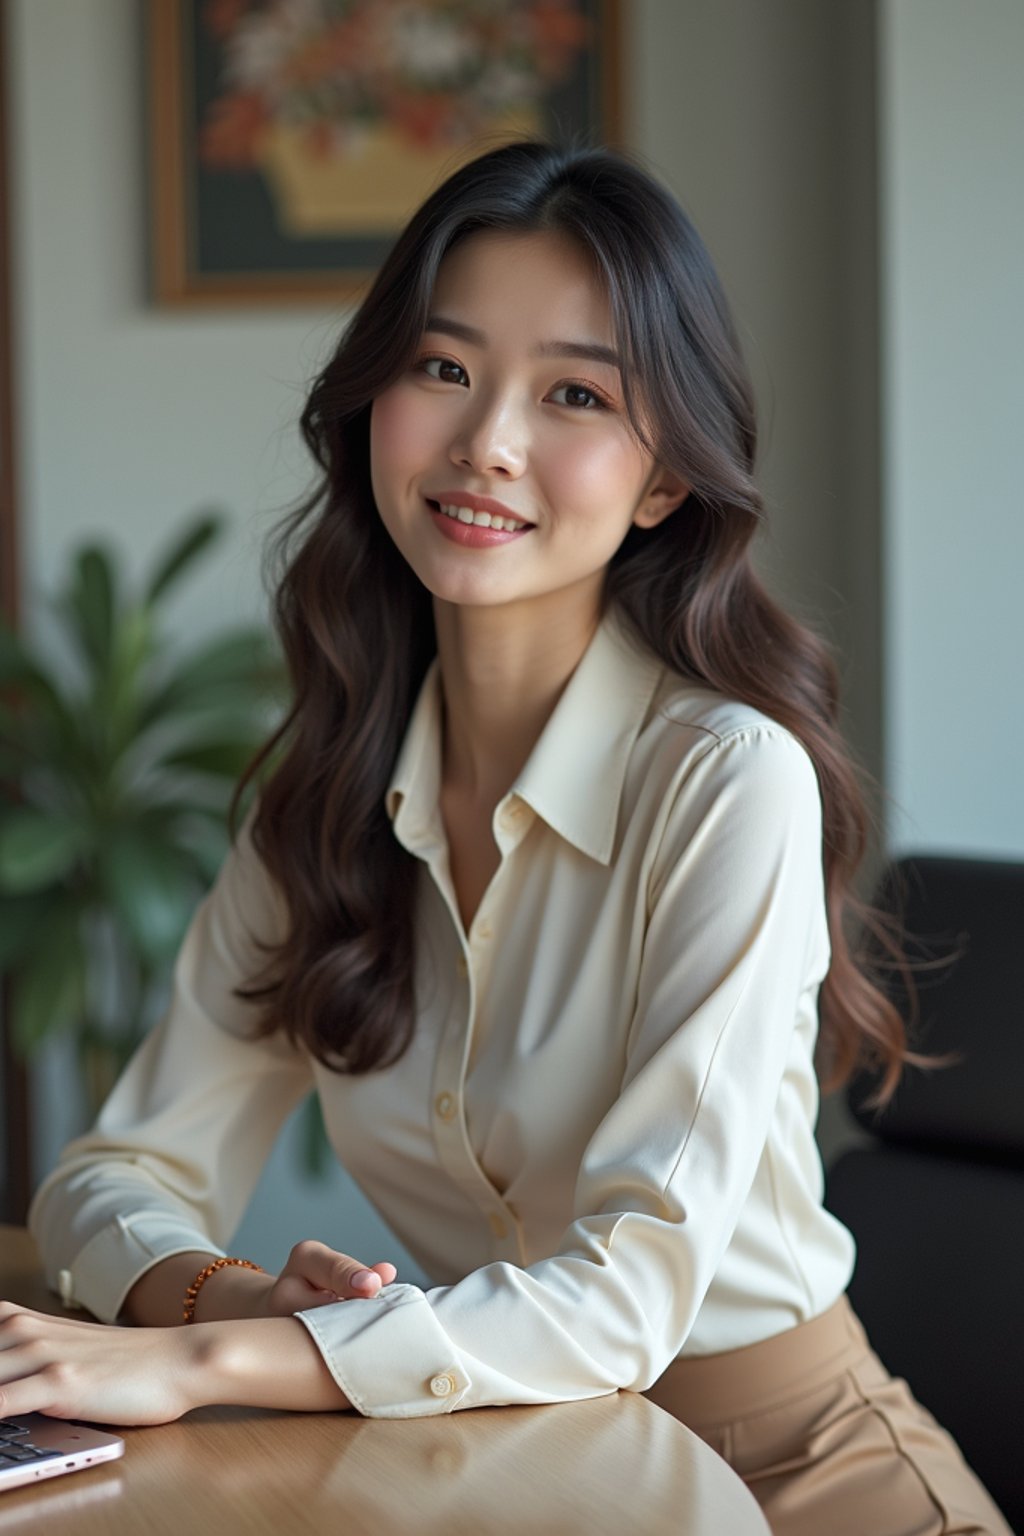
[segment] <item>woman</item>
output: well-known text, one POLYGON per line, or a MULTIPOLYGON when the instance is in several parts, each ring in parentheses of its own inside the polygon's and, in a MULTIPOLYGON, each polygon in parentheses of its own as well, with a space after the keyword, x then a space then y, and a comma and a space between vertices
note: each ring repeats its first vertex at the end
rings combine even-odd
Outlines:
POLYGON ((835 676, 818 642, 773 605, 751 571, 747 550, 759 520, 753 402, 725 303, 698 237, 668 195, 624 158, 522 143, 485 156, 453 176, 413 218, 313 391, 302 424, 324 481, 290 529, 296 544, 277 601, 296 696, 257 806, 182 947, 169 1016, 142 1048, 90 1135, 73 1145, 36 1198, 31 1223, 64 1299, 146 1330, 54 1321, 8 1307, 0 1331, 4 1409, 153 1423, 210 1400, 396 1417, 647 1389, 733 1460, 781 1533, 1006 1531, 949 1440, 871 1358, 843 1296, 853 1263, 852 1239, 822 1207, 814 1062, 820 1002, 827 1067, 836 1080, 867 1054, 893 1086, 906 1051, 898 1018, 853 963, 842 931, 865 820, 836 728, 835 676), (336 1151, 438 1285, 425 1292, 315 1242, 299 1245, 278 1278, 222 1254, 279 1124, 315 1079, 336 1151))

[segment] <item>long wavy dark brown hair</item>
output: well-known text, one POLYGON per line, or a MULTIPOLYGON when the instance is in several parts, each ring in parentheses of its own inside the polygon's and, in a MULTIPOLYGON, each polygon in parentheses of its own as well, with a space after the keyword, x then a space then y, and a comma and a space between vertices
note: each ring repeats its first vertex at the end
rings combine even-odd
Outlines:
POLYGON ((252 828, 255 847, 286 902, 290 931, 268 954, 266 971, 240 994, 260 1004, 259 1029, 284 1029, 334 1069, 359 1073, 397 1061, 414 1033, 414 859, 393 837, 383 799, 416 696, 436 648, 430 596, 401 558, 376 513, 369 476, 370 404, 415 360, 440 262, 455 243, 480 230, 566 233, 591 254, 609 295, 632 425, 657 461, 692 486, 685 510, 649 531, 632 529, 608 568, 605 600, 618 606, 650 649, 677 673, 758 708, 801 740, 816 768, 824 812, 823 854, 832 957, 820 999, 822 1079, 834 1088, 862 1063, 881 1070, 880 1099, 892 1092, 908 1053, 901 1017, 851 952, 851 919, 878 931, 878 921, 855 897, 852 881, 868 846, 869 821, 858 778, 839 733, 837 671, 821 640, 772 601, 751 566, 750 550, 765 509, 753 476, 756 446, 755 401, 728 307, 703 243, 672 196, 627 157, 603 150, 565 150, 529 141, 494 150, 459 170, 429 198, 401 235, 312 390, 300 422, 320 474, 317 490, 288 518, 275 549, 285 568, 276 592, 276 618, 294 685, 291 711, 242 780, 264 779, 252 828))

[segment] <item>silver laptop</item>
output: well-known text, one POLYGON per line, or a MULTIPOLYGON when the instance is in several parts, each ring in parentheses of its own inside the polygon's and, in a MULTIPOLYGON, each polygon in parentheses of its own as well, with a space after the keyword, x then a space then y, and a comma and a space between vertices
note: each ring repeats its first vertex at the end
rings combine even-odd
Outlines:
POLYGON ((0 1418, 0 1491, 30 1484, 119 1458, 124 1454, 124 1440, 108 1432, 30 1412, 10 1418, 0 1418))

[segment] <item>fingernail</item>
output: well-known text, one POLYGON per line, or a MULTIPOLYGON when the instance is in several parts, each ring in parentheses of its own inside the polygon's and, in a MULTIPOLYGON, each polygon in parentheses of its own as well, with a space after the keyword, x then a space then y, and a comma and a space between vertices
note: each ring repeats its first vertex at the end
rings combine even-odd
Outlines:
POLYGON ((354 1286, 362 1287, 373 1280, 380 1278, 369 1271, 364 1269, 354 1273, 351 1278, 351 1284, 354 1286))

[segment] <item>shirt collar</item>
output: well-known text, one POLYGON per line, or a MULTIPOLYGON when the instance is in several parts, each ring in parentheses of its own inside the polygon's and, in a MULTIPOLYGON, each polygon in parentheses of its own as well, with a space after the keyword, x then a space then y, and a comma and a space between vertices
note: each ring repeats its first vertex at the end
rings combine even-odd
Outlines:
POLYGON ((416 701, 385 797, 385 806, 397 838, 410 852, 416 852, 443 839, 440 812, 442 699, 439 663, 435 656, 426 674, 416 701))
MULTIPOLYGON (((585 854, 607 866, 614 847, 622 790, 629 759, 664 665, 630 636, 623 621, 609 610, 565 688, 531 754, 509 792, 526 802, 550 827, 585 854)), ((439 808, 442 704, 439 667, 435 659, 422 685, 387 793, 386 804, 397 838, 413 852, 443 838, 439 808)))

